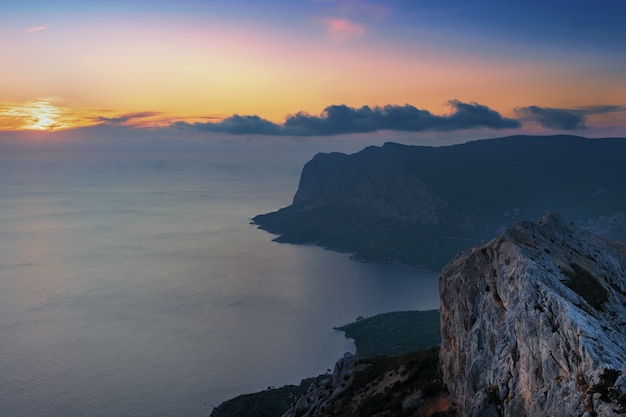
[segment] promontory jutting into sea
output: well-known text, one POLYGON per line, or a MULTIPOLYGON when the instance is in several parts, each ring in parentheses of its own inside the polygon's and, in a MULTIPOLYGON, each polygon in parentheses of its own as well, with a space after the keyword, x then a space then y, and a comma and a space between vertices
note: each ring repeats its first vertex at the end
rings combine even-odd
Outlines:
MULTIPOLYGON (((621 162, 626 140, 561 137, 509 137, 441 147, 411 146, 373 141, 378 146, 362 149, 365 143, 339 139, 304 142, 291 139, 131 145, 120 142, 101 148, 52 144, 33 154, 28 147, 12 146, 0 155, 0 216, 0 334, 3 356, 0 378, 2 412, 10 416, 125 415, 141 416, 206 415, 223 400, 329 372, 344 354, 355 350, 352 342, 332 328, 386 311, 439 309, 438 270, 461 251, 492 238, 526 217, 537 221, 545 211, 553 211, 595 233, 623 240, 625 229, 626 169, 621 162), (568 159, 560 158, 562 148, 568 148, 568 159)), ((541 244, 519 232, 510 232, 521 245, 551 256, 558 266, 571 304, 593 316, 624 289, 614 282, 600 292, 588 290, 607 280, 592 264, 599 257, 592 250, 555 257, 560 247, 541 246, 555 236, 537 229, 547 236, 541 244)), ((483 289, 498 305, 507 306, 500 289, 486 281, 483 289)), ((589 374, 585 381, 618 390, 619 381, 589 374)), ((538 254, 523 257, 530 266, 538 254)), ((466 392, 461 384, 450 393, 466 392)))

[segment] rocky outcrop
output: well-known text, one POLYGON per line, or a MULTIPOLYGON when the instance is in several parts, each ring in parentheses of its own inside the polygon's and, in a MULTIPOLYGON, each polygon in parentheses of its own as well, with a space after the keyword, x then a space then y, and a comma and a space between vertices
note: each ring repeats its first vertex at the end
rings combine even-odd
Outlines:
POLYGON ((333 373, 324 379, 320 379, 311 386, 306 394, 295 402, 283 417, 306 417, 319 416, 319 414, 328 410, 333 400, 338 396, 353 382, 354 374, 362 370, 368 366, 364 364, 356 364, 356 358, 353 356, 347 356, 336 363, 333 373))
POLYGON ((454 415, 454 410, 450 403, 448 393, 442 383, 438 367, 438 353, 436 348, 401 356, 358 359, 352 356, 346 357, 338 362, 332 375, 325 379, 313 383, 306 394, 291 406, 282 417, 306 417, 367 416, 390 417, 402 416, 411 417, 428 417, 454 415))
POLYGON ((440 301, 441 347, 400 356, 363 358, 347 356, 338 362, 333 373, 317 379, 303 396, 290 407, 284 417, 374 416, 543 417, 593 417, 626 416, 626 245, 597 235, 564 220, 558 214, 550 214, 536 222, 522 221, 493 240, 462 253, 445 266, 440 275, 440 301))
POLYGON ((400 263, 437 271, 457 253, 494 236, 524 218, 538 218, 546 212, 559 212, 568 218, 614 238, 626 240, 626 165, 622 160, 626 150, 626 139, 588 139, 571 136, 544 137, 516 136, 440 147, 412 146, 388 143, 381 147, 370 147, 351 155, 338 153, 318 154, 304 166, 297 191, 291 205, 275 212, 257 216, 253 220, 259 227, 279 235, 277 241, 293 243, 314 243, 331 249, 352 252, 357 259, 400 263))
POLYGON ((539 223, 522 222, 486 244, 474 248, 458 256, 443 269, 440 280, 442 342, 440 356, 443 379, 458 406, 459 416, 613 416, 626 414, 626 246, 600 237, 564 221, 557 214, 544 217, 539 223))

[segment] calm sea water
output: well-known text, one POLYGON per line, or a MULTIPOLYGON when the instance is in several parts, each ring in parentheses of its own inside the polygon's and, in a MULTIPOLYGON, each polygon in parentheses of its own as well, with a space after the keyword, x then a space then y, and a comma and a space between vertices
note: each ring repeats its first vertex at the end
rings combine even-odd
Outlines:
MULTIPOLYGON (((348 256, 309 246, 274 244, 271 235, 249 224, 249 217, 287 205, 296 189, 301 166, 320 146, 305 144, 230 143, 187 149, 162 147, 95 150, 45 150, 33 148, 2 153, 0 163, 0 415, 13 417, 62 416, 208 416, 213 407, 232 396, 290 383, 327 371, 353 344, 331 328, 364 316, 394 310, 438 308, 436 275, 395 266, 352 262, 348 256)), ((350 144, 339 150, 356 150, 362 146, 350 144)))

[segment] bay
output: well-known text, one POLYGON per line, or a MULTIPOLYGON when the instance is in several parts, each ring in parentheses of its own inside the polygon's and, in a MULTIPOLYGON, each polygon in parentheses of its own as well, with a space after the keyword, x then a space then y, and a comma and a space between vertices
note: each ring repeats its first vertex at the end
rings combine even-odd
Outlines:
POLYGON ((392 265, 356 263, 344 255, 317 247, 276 244, 271 235, 248 223, 252 216, 288 205, 296 189, 301 166, 319 150, 358 150, 363 144, 349 143, 248 142, 226 141, 222 143, 187 146, 124 146, 101 149, 58 147, 18 149, 0 155, 0 416, 208 416, 213 407, 232 396, 289 383, 327 371, 345 352, 353 350, 352 342, 332 328, 359 317, 395 310, 438 308, 436 275, 392 265))

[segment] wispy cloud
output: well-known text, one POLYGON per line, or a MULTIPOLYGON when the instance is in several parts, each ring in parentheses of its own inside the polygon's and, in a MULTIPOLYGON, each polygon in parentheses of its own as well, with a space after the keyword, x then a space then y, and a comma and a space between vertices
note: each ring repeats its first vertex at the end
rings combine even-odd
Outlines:
POLYGON ((216 123, 220 121, 224 121, 224 115, 219 114, 199 116, 182 116, 154 111, 135 112, 120 114, 116 114, 110 110, 101 110, 90 110, 92 114, 88 117, 89 125, 97 125, 120 126, 135 128, 164 128, 175 125, 180 122, 185 122, 191 124, 199 123, 200 124, 212 122, 216 123))
POLYGON ((570 109, 566 108, 557 108, 533 106, 522 107, 516 109, 516 113, 521 117, 527 120, 537 122, 544 128, 564 130, 579 130, 586 129, 586 117, 592 115, 596 115, 626 111, 626 106, 618 105, 596 105, 570 109))
POLYGON ((137 112, 133 113, 129 113, 114 117, 97 116, 93 118, 95 122, 100 122, 108 124, 117 125, 124 125, 128 124, 133 121, 149 118, 162 115, 162 113, 158 112, 137 112))
POLYGON ((3 128, 14 129, 49 130, 50 131, 65 127, 65 112, 60 108, 43 99, 37 101, 33 101, 21 103, 12 103, 0 104, 0 124, 3 128))
POLYGON ((453 110, 449 115, 436 115, 408 104, 402 106, 394 105, 355 108, 344 105, 330 105, 319 115, 311 115, 302 111, 288 116, 283 124, 277 124, 254 115, 235 115, 218 122, 197 123, 177 122, 172 125, 179 128, 237 134, 287 135, 302 136, 326 136, 342 134, 375 132, 381 130, 412 131, 446 131, 479 128, 504 129, 521 127, 519 121, 504 117, 488 107, 477 103, 464 103, 454 99, 449 103, 453 110))
POLYGON ((343 18, 326 18, 321 21, 325 27, 326 32, 330 39, 336 42, 342 43, 345 42, 358 39, 366 34, 366 26, 363 24, 343 18))
POLYGON ((41 26, 27 28, 25 31, 28 33, 30 33, 46 30, 51 26, 47 25, 43 25, 41 26))
POLYGON ((317 16, 326 16, 317 20, 323 27, 327 36, 333 41, 339 43, 343 43, 360 39, 368 33, 368 27, 376 24, 384 20, 390 13, 390 9, 387 3, 377 1, 361 0, 309 0, 318 4, 323 8, 317 16))

